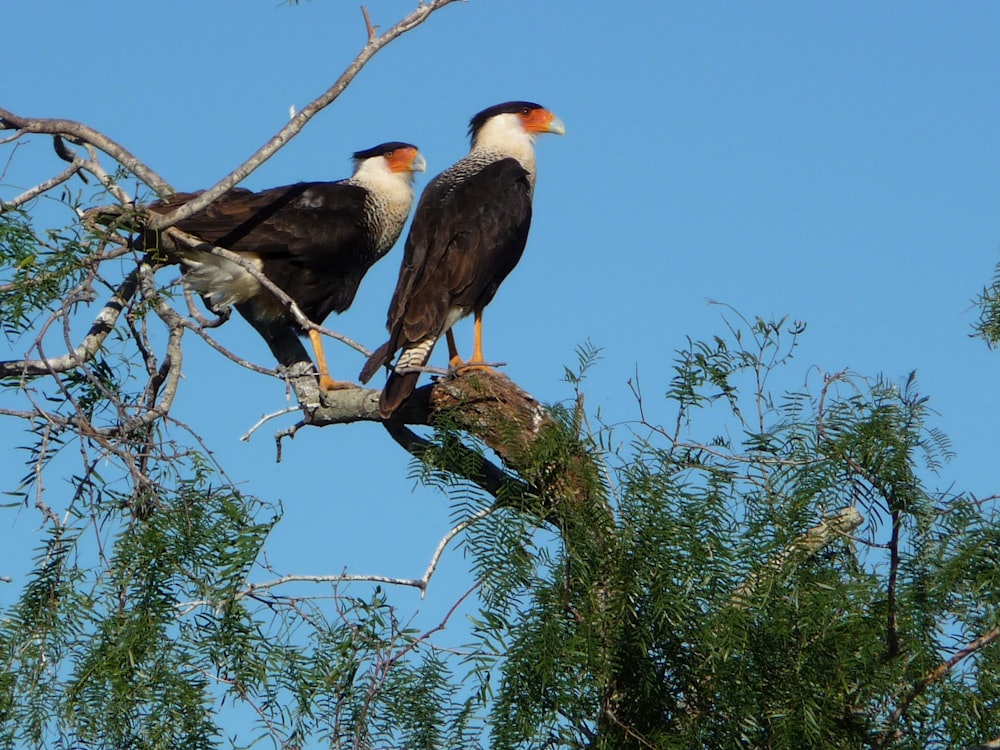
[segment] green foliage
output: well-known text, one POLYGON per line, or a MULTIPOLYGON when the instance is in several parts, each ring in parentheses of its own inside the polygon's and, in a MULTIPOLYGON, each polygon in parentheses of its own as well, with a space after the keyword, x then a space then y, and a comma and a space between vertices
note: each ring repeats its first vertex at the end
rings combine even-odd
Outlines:
POLYGON ((55 527, 40 555, 34 577, 0 625, 4 670, 9 676, 0 724, 5 744, 37 745, 63 737, 95 747, 213 747, 218 734, 210 709, 213 685, 208 677, 217 669, 205 648, 213 638, 225 637, 224 619, 201 616, 192 624, 180 615, 186 610, 230 606, 272 523, 254 524, 249 515, 255 503, 227 490, 210 490, 194 480, 156 494, 157 512, 144 522, 121 523, 94 565, 80 563, 89 551, 85 531, 97 517, 106 525, 114 518, 111 508, 122 508, 125 500, 109 490, 102 494, 106 507, 76 507, 70 524, 55 527))
POLYGON ((12 494, 24 504, 37 496, 37 477, 69 452, 95 456, 72 479, 64 514, 52 514, 28 584, 0 619, 0 745, 127 748, 254 746, 533 748, 945 748, 996 736, 1000 689, 996 647, 959 651, 998 626, 1000 534, 991 504, 931 490, 926 483, 949 456, 948 439, 928 424, 930 408, 912 375, 900 382, 836 372, 803 387, 776 392, 804 329, 799 323, 737 318, 723 337, 687 342, 659 399, 649 400, 637 377, 632 384, 639 417, 634 423, 602 426, 583 411, 583 388, 600 352, 588 343, 566 374, 573 402, 551 407, 552 420, 494 498, 463 477, 481 477, 495 456, 444 416, 430 437, 413 477, 438 488, 451 500, 455 524, 469 523, 461 540, 478 583, 479 604, 465 647, 445 649, 400 619, 389 592, 370 586, 317 598, 264 566, 261 553, 279 514, 273 506, 237 492, 199 452, 176 443, 162 423, 105 442, 77 431, 75 423, 114 424, 122 404, 135 403, 126 351, 112 346, 45 395, 53 418, 35 425, 24 447, 27 470, 12 494), (814 547, 801 546, 831 510, 860 509, 868 523, 853 536, 833 535, 814 547), (254 730, 233 735, 232 722, 254 730))
POLYGON ((576 747, 649 748, 953 747, 997 734, 996 648, 985 650, 938 680, 924 681, 957 649, 997 626, 995 517, 968 498, 934 493, 924 483, 950 454, 947 439, 927 424, 929 408, 912 375, 899 384, 840 373, 824 377, 816 389, 772 394, 766 387, 791 360, 802 325, 756 319, 731 328, 729 337, 694 343, 680 353, 665 405, 651 405, 633 384, 643 416, 623 445, 615 436, 621 426, 578 435, 563 432, 567 451, 584 443, 611 483, 592 482, 595 505, 614 502, 614 531, 609 537, 594 523, 561 522, 556 538, 496 514, 470 532, 469 551, 489 588, 475 626, 481 648, 493 656, 475 663, 480 685, 489 684, 492 748, 576 747), (869 521, 857 538, 834 536, 815 551, 795 547, 830 509, 859 506, 869 521), (702 416, 710 416, 710 435, 700 440, 691 434, 702 416), (720 425, 715 405, 722 402, 732 419, 720 425))
POLYGON ((297 744, 324 737, 335 747, 410 747, 471 746, 472 702, 459 692, 440 653, 419 633, 402 625, 382 589, 365 598, 336 593, 332 610, 308 595, 275 595, 270 584, 249 584, 267 537, 279 517, 271 506, 211 481, 217 478, 201 457, 191 453, 184 466, 162 476, 140 504, 129 492, 77 490, 69 522, 54 526, 46 545, 39 551, 33 576, 16 604, 0 615, 0 745, 129 748, 218 747, 226 741, 234 712, 254 733, 240 732, 238 746, 297 744), (97 550, 91 535, 100 528, 97 550))
MULTIPOLYGON (((35 502, 47 532, 18 600, 0 612, 0 746, 142 748, 246 746, 364 748, 743 748, 942 748, 971 743, 1000 734, 1000 657, 993 642, 976 641, 1000 626, 1000 537, 994 503, 936 491, 928 484, 951 451, 912 375, 899 382, 836 372, 784 389, 803 324, 726 314, 724 334, 686 343, 664 383, 631 382, 638 419, 607 426, 583 408, 587 374, 600 364, 600 350, 588 341, 565 374, 572 400, 550 407, 548 421, 504 478, 497 455, 463 431, 462 414, 441 415, 412 476, 447 496, 477 585, 478 605, 465 646, 445 648, 399 616, 391 594, 377 586, 333 586, 321 597, 270 569, 261 552, 280 513, 273 505, 239 493, 203 453, 178 439, 165 416, 122 430, 120 424, 157 402, 155 379, 170 357, 156 359, 146 324, 162 293, 149 284, 128 301, 124 318, 93 357, 54 378, 32 381, 21 477, 9 477, 16 510, 35 502), (819 528, 842 507, 860 510, 867 523, 852 535, 832 533, 811 547, 819 528), (70 478, 65 492, 42 491, 41 477, 50 470, 70 478), (69 473, 65 461, 83 457, 69 473)), ((74 233, 37 233, 22 212, 0 214, 0 306, 6 335, 18 335, 42 314, 61 316, 97 278, 87 259, 90 245, 74 233)), ((499 424, 489 445, 520 445, 523 424, 499 424)))
POLYGON ((994 278, 991 284, 983 290, 973 303, 979 308, 980 316, 974 327, 974 335, 984 340, 991 348, 1000 343, 1000 264, 994 271, 994 278))
POLYGON ((88 271, 88 250, 77 227, 37 233, 26 213, 15 210, 0 211, 0 308, 3 312, 0 321, 4 334, 9 337, 20 335, 38 316, 58 302, 64 302, 68 292, 79 284, 88 271))

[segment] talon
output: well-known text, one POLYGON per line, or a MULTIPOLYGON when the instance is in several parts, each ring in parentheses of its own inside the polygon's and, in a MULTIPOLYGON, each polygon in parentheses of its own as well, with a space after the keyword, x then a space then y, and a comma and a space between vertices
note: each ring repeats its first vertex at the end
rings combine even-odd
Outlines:
POLYGON ((457 366, 453 366, 453 368, 457 374, 463 373, 467 371, 478 371, 495 372, 494 368, 482 363, 471 362, 467 363, 461 363, 457 366))
POLYGON ((324 375, 320 377, 320 390, 323 392, 338 390, 342 390, 354 388, 359 388, 360 386, 355 383, 347 381, 336 381, 328 376, 324 375))

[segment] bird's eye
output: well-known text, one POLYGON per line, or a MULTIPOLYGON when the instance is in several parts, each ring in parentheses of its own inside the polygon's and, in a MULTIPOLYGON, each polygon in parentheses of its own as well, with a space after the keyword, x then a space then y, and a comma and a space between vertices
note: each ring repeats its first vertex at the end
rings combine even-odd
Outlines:
POLYGON ((394 150, 390 150, 390 151, 385 152, 383 156, 386 158, 392 157, 394 154, 394 150))
POLYGON ((529 116, 532 112, 532 111, 529 107, 524 107, 521 111, 522 116, 529 116))

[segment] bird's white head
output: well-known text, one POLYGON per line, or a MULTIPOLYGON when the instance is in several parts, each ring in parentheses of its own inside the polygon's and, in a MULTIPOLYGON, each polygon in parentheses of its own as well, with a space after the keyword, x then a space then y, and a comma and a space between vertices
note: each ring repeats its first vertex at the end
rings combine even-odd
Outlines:
POLYGON ((490 107, 478 113, 471 119, 469 129, 473 150, 486 149, 514 156, 523 162, 527 159, 533 162, 533 144, 538 135, 545 133, 562 135, 566 132, 564 122, 553 113, 540 105, 524 101, 512 101, 490 107))
POLYGON ((426 171, 426 161, 415 145, 402 142, 388 142, 372 148, 354 153, 353 158, 355 167, 351 182, 364 185, 375 186, 391 181, 397 183, 401 181, 408 185, 412 184, 415 173, 426 171))

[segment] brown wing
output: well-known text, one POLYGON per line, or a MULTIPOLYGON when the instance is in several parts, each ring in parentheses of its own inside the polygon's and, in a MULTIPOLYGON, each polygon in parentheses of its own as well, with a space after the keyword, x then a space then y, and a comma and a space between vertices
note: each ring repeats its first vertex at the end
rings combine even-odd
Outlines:
MULTIPOLYGON (((349 306, 365 273, 377 259, 374 239, 365 222, 366 189, 354 185, 314 181, 253 192, 238 188, 231 190, 200 212, 178 223, 178 227, 213 244, 263 261, 263 272, 295 300, 310 319, 320 323, 331 311, 342 311, 349 306)), ((177 194, 167 202, 153 204, 149 209, 161 213, 185 202, 199 193, 177 194)))
POLYGON ((391 303, 387 322, 394 351, 430 336, 440 336, 449 312, 457 307, 467 314, 488 304, 502 281, 519 261, 525 247, 531 220, 531 187, 526 170, 516 160, 507 158, 490 164, 475 174, 455 185, 439 182, 430 184, 422 197, 406 242, 399 281, 391 303))
MULTIPOLYGON (((426 362, 434 341, 457 310, 459 317, 486 306, 523 253, 531 221, 531 186, 527 172, 516 160, 508 158, 489 164, 471 176, 459 181, 449 180, 447 172, 430 182, 421 198, 405 245, 403 264, 387 318, 391 338, 370 357, 359 376, 366 383, 378 368, 388 363, 398 349, 411 350, 411 358, 426 362)), ((379 400, 380 413, 388 418, 415 389, 420 372, 390 373, 379 400)))

